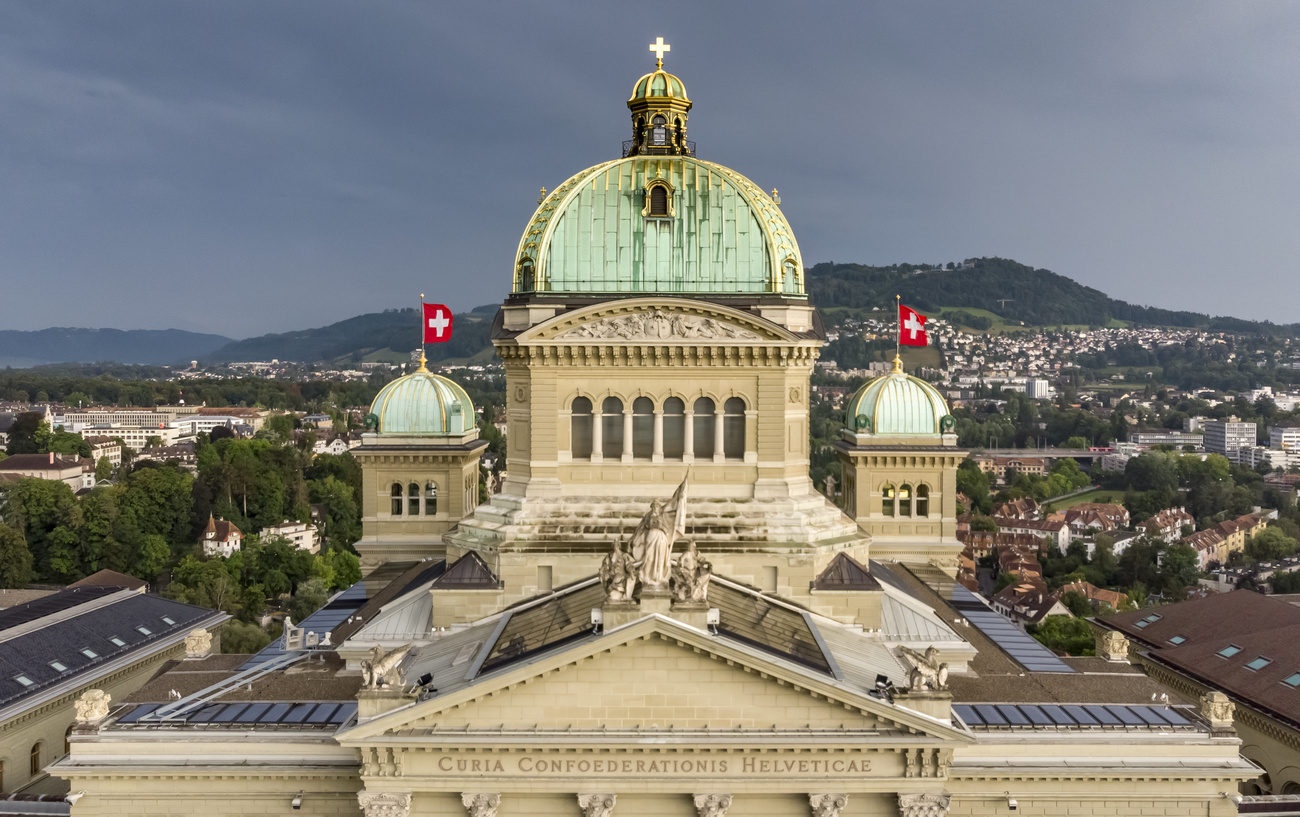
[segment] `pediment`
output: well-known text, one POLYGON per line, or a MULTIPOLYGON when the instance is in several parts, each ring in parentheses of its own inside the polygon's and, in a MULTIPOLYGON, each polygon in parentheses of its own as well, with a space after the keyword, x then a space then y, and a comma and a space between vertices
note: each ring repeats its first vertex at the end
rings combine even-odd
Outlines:
POLYGON ((705 302, 657 298, 639 298, 610 302, 561 314, 526 331, 517 338, 518 342, 537 341, 599 342, 606 343, 727 343, 795 341, 800 339, 778 325, 743 311, 705 302))
POLYGON ((466 687, 356 726, 340 737, 346 744, 386 734, 471 733, 481 730, 590 731, 749 729, 905 732, 914 739, 965 740, 964 734, 938 721, 865 695, 824 674, 789 666, 656 615, 643 619, 603 638, 580 642, 572 648, 474 682, 466 687))

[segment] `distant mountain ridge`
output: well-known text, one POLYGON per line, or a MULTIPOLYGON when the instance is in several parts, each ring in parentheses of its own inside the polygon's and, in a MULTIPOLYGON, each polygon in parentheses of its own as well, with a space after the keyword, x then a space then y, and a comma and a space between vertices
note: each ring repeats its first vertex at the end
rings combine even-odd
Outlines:
POLYGON ((193 359, 200 359, 232 341, 229 337, 212 334, 204 334, 175 329, 157 330, 134 330, 67 328, 50 328, 36 331, 0 330, 0 367, 20 368, 68 362, 115 362, 125 364, 164 365, 186 363, 193 359))
POLYGON ((1036 269, 1004 258, 969 259, 962 267, 951 270, 908 264, 880 267, 855 264, 820 263, 806 271, 806 285, 812 302, 820 308, 842 307, 860 309, 891 306, 897 293, 905 303, 924 312, 942 307, 978 308, 996 314, 1008 323, 1022 322, 1027 326, 1053 326, 1068 325, 1105 326, 1114 319, 1144 326, 1199 328, 1209 331, 1286 336, 1300 336, 1300 323, 1283 325, 1129 304, 1045 269, 1036 269))

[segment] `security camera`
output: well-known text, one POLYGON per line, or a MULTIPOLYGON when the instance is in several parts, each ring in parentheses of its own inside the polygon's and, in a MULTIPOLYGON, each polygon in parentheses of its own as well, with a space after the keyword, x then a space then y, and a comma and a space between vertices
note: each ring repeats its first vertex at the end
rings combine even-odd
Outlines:
POLYGON ((1018 804, 1015 798, 1008 798, 1007 805, 1009 810, 1014 811, 1018 809, 1018 804))
POLYGON ((295 795, 291 801, 291 805, 294 810, 300 810, 302 806, 303 798, 302 792, 295 795))

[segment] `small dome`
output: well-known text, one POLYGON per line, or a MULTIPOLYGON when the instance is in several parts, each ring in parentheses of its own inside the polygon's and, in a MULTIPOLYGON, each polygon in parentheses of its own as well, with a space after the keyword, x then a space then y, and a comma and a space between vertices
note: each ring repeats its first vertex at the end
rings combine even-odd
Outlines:
POLYGON ((953 423, 946 401, 931 384, 902 372, 900 363, 896 361, 894 372, 868 382, 857 391, 846 404, 846 426, 855 433, 882 436, 915 435, 937 435, 952 432, 953 423))
POLYGON ((420 371, 399 378, 386 385, 376 396, 371 406, 368 425, 376 424, 380 434, 460 436, 476 428, 475 410, 469 397, 463 388, 448 378, 426 371, 420 371))
POLYGON ((662 70, 657 70, 642 77, 636 84, 629 100, 629 104, 639 100, 654 98, 668 98, 690 103, 684 87, 679 78, 662 70))

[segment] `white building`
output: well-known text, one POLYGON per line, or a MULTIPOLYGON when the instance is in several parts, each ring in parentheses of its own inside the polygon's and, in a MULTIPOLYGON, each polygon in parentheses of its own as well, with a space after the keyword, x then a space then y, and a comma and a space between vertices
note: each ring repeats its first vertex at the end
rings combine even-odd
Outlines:
POLYGON ((319 552, 319 545, 316 528, 306 523, 291 521, 286 521, 277 525, 265 527, 261 532, 261 537, 263 542, 276 538, 282 538, 292 543, 296 548, 313 553, 319 552))
POLYGON ((1051 387, 1050 382, 1044 379, 1027 379, 1025 385, 1025 392, 1027 396, 1033 399, 1051 399, 1053 390, 1051 387))
POLYGON ((1256 446, 1257 425, 1253 422, 1240 422, 1234 416, 1226 420, 1215 420, 1207 421, 1204 426, 1204 445, 1206 452, 1220 454, 1234 460, 1233 454, 1239 449, 1256 446))
POLYGON ((227 559, 236 551, 242 548, 242 532, 231 522, 221 519, 216 519, 210 514, 209 522, 201 535, 200 542, 205 556, 209 557, 220 556, 227 559))
POLYGON ((146 427, 112 424, 99 424, 83 427, 80 432, 85 437, 120 438, 126 446, 135 451, 143 450, 152 438, 160 439, 163 445, 172 445, 182 436, 178 429, 170 425, 162 427, 146 427))
POLYGON ((1270 448, 1280 450, 1300 451, 1300 426, 1273 426, 1269 428, 1270 438, 1270 448))

